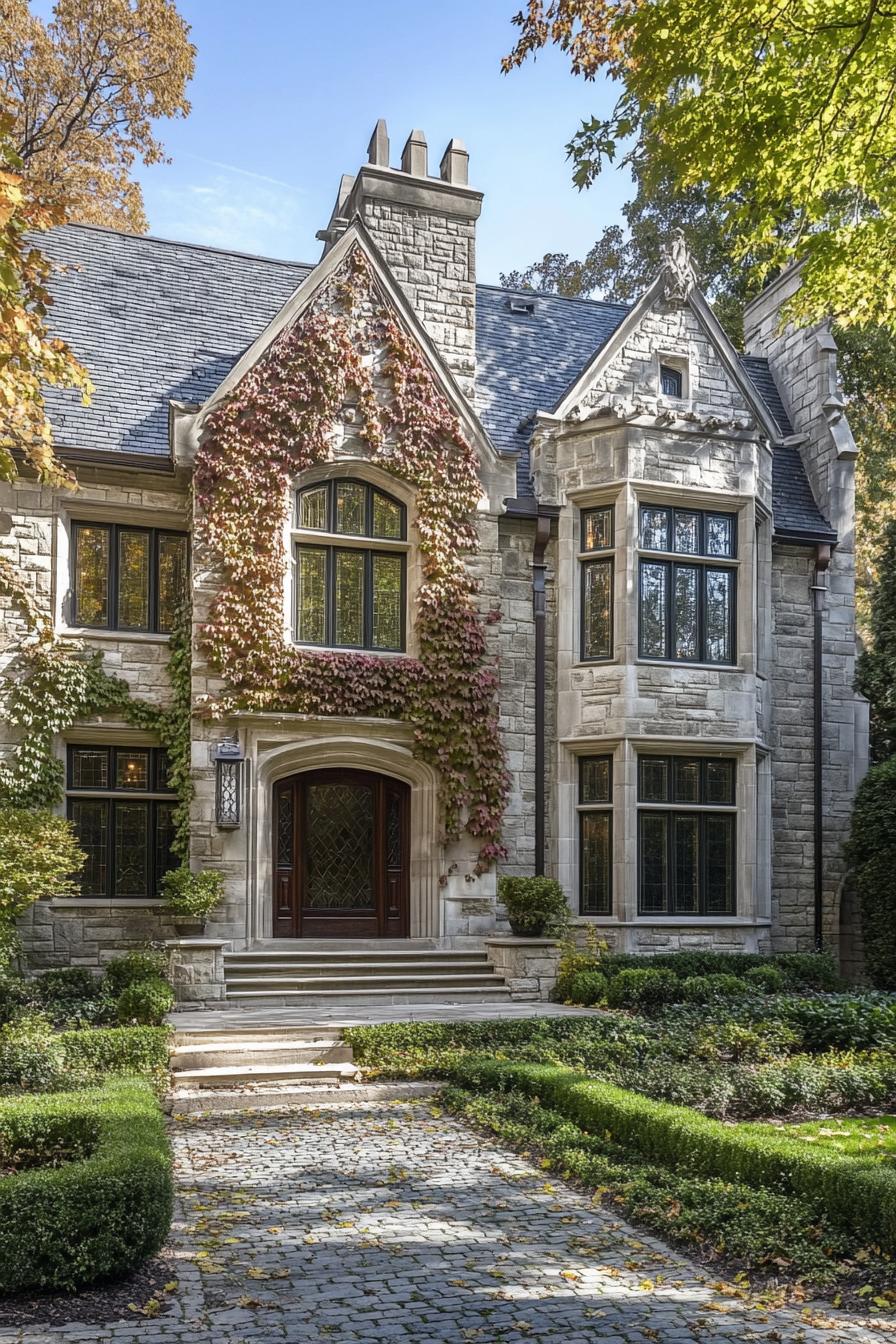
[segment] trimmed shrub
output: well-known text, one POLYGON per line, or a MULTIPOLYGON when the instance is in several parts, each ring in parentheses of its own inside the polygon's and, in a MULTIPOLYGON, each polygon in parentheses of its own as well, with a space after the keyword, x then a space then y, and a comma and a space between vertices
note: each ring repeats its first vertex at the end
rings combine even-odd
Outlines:
POLYGON ((0 1101, 0 1160, 19 1170, 0 1181, 0 1291, 7 1294, 38 1289, 74 1290, 92 1283, 123 1278, 164 1245, 173 1211, 170 1152, 161 1111, 149 1085, 133 1081, 115 1081, 100 1090, 0 1101))
POLYGON ((770 964, 782 971, 789 988, 832 992, 843 987, 836 963, 832 955, 825 952, 779 954, 770 964))
POLYGON ((871 768, 860 785, 855 800, 847 854, 856 867, 856 881, 860 904, 863 945, 866 971, 875 987, 882 989, 896 989, 896 754, 871 768))
POLYGON ((635 954, 611 954, 601 957, 599 969, 610 978, 624 970, 649 968, 669 970, 682 979, 698 976, 725 974, 745 978, 749 971, 769 966, 780 971, 788 988, 834 990, 841 985, 835 961, 829 953, 784 954, 773 957, 761 954, 725 953, 710 951, 683 951, 646 956, 635 954))
POLYGON ((4 1091, 18 1090, 31 1091, 49 1090, 59 1085, 63 1075, 64 1053, 58 1037, 46 1016, 32 1013, 17 1019, 0 1028, 0 1088, 4 1091))
POLYGON ((672 971, 664 969, 626 969, 621 971, 610 980, 607 990, 607 1004, 614 1008, 642 1008, 647 1010, 673 1002, 680 997, 680 988, 678 979, 672 971))
POLYGON ((718 999, 743 998, 750 990, 744 980, 730 974, 715 974, 711 975, 690 977, 680 982, 676 997, 692 1003, 705 1004, 718 999))
POLYGON ((498 879, 498 897, 505 907, 512 932, 517 936, 530 936, 535 937, 562 934, 569 922, 569 906, 563 889, 559 882, 545 877, 507 877, 498 879))
POLYGON ((22 977, 0 972, 0 1026, 13 1020, 29 1004, 29 995, 26 983, 22 977))
POLYGON ((150 979, 165 979, 167 968, 167 960, 164 952, 148 950, 129 952, 111 960, 106 965, 104 978, 109 991, 116 999, 123 990, 140 981, 150 979))
POLYGON ((814 1148, 793 1138, 753 1125, 727 1125, 692 1110, 656 1101, 566 1069, 542 1065, 509 1063, 481 1057, 469 1057, 457 1062, 452 1075, 462 1086, 500 1091, 518 1089, 540 1098, 591 1134, 608 1134, 624 1148, 682 1174, 709 1176, 780 1192, 790 1191, 812 1202, 838 1224, 892 1253, 896 1248, 896 1171, 827 1149, 814 1148))
POLYGON ((743 978, 746 983, 752 989, 765 994, 775 994, 784 992, 787 982, 783 973, 776 965, 768 964, 768 965, 752 967, 746 971, 743 978))
POLYGON ((166 980, 156 977, 136 981, 125 988, 119 996, 116 1009, 119 1023, 124 1025, 161 1026, 166 1013, 172 1009, 175 1001, 172 988, 166 980))
POLYGON ((61 1032, 57 1038, 61 1044, 66 1072, 86 1080, 92 1080, 108 1075, 142 1076, 152 1079, 162 1079, 167 1074, 170 1031, 166 1026, 136 1026, 132 1027, 117 1027, 61 1032))
POLYGON ((579 971, 566 979, 563 986, 563 997, 562 1001, 585 1006, 589 1006, 602 1002, 606 995, 607 983, 606 978, 600 973, 596 971, 579 971))

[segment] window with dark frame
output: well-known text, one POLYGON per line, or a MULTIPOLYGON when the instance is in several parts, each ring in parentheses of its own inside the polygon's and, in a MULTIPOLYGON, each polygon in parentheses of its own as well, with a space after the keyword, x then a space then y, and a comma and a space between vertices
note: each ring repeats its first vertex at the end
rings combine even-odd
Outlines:
POLYGON ((580 653, 582 661, 594 661, 607 660, 613 658, 613 588, 614 570, 613 553, 614 543, 614 509, 612 505, 581 510, 581 646, 580 653))
POLYGON ((666 558, 654 559, 642 554, 639 563, 639 656, 661 660, 734 665, 736 657, 735 642, 736 568, 723 562, 737 560, 736 514, 654 505, 640 506, 640 551, 661 553, 666 558))
POLYGON ((189 551, 188 534, 164 529, 134 527, 128 524, 72 522, 72 625, 90 628, 152 633, 170 633, 187 582, 189 551))
POLYGON ((295 543, 295 639, 300 644, 402 652, 405 648, 406 554, 399 550, 378 550, 376 540, 402 541, 406 540, 406 509, 400 502, 366 482, 338 478, 297 491, 295 525, 299 531, 321 533, 321 541, 295 543), (339 537, 370 540, 371 546, 339 546, 339 537))
POLYGON ((168 779, 168 758, 163 748, 142 746, 126 747, 69 745, 67 756, 67 814, 87 859, 81 877, 81 896, 126 900, 157 897, 164 874, 179 864, 172 848, 175 832, 173 813, 178 802, 168 779))
POLYGON ((585 915, 612 915, 612 755, 580 757, 578 786, 580 914, 585 915))
POLYGON ((670 365, 661 364, 659 370, 661 391, 663 395, 679 399, 683 397, 683 370, 670 365))
POLYGON ((730 757, 644 756, 638 757, 638 909, 640 915, 673 915, 730 916, 736 914, 735 850, 736 832, 736 760, 730 757))

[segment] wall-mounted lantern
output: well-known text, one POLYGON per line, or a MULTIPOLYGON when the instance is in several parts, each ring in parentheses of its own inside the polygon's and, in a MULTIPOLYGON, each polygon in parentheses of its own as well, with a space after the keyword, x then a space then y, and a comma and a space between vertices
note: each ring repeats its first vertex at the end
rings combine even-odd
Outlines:
POLYGON ((244 760, 240 747, 238 736, 221 740, 215 751, 216 783, 216 823, 219 828, 234 829, 239 827, 241 820, 242 769, 244 760))

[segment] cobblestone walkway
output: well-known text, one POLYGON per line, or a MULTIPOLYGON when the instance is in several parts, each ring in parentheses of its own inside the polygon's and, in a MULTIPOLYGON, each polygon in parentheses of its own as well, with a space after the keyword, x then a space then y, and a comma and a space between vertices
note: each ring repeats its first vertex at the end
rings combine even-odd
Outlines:
POLYGON ((183 1201, 175 1233, 179 1286, 158 1318, 105 1325, 0 1331, 0 1344, 109 1341, 113 1344, 237 1344, 242 1341, 414 1342, 418 1344, 521 1344, 532 1340, 574 1344, 716 1344, 763 1340, 783 1344, 893 1339, 892 1329, 810 1313, 757 1311, 721 1292, 682 1257, 591 1204, 589 1200, 428 1105, 373 1102, 280 1112, 248 1112, 182 1119, 173 1126, 183 1201))

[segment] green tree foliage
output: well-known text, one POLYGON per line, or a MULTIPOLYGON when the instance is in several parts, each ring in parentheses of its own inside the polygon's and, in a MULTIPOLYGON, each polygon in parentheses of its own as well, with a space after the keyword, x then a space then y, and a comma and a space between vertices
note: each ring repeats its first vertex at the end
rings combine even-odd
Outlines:
POLYGON ((872 746, 874 758, 881 761, 896 753, 896 519, 891 519, 885 528, 878 575, 870 606, 870 645, 858 662, 857 679, 859 687, 871 704, 872 746))
POLYGON ((67 820, 50 812, 0 804, 0 963, 13 945, 13 929, 16 919, 26 912, 33 902, 43 897, 73 895, 77 891, 75 880, 86 858, 76 842, 72 827, 67 820))
POLYGON ((855 866, 857 887, 860 899, 862 930, 866 968, 874 986, 885 989, 896 989, 896 756, 892 756, 868 772, 859 789, 854 808, 849 853, 855 866))
POLYGON ((574 73, 589 79, 605 73, 621 90, 610 117, 584 122, 569 144, 577 186, 589 186, 605 166, 616 161, 637 167, 648 197, 672 179, 682 191, 705 190, 718 202, 735 257, 759 281, 796 257, 806 263, 793 311, 805 320, 823 320, 831 311, 843 326, 889 322, 896 314, 896 179, 891 168, 896 145, 896 20, 877 0, 792 0, 783 6, 755 0, 530 0, 514 20, 520 35, 503 68, 510 70, 552 43, 568 53, 574 73))

